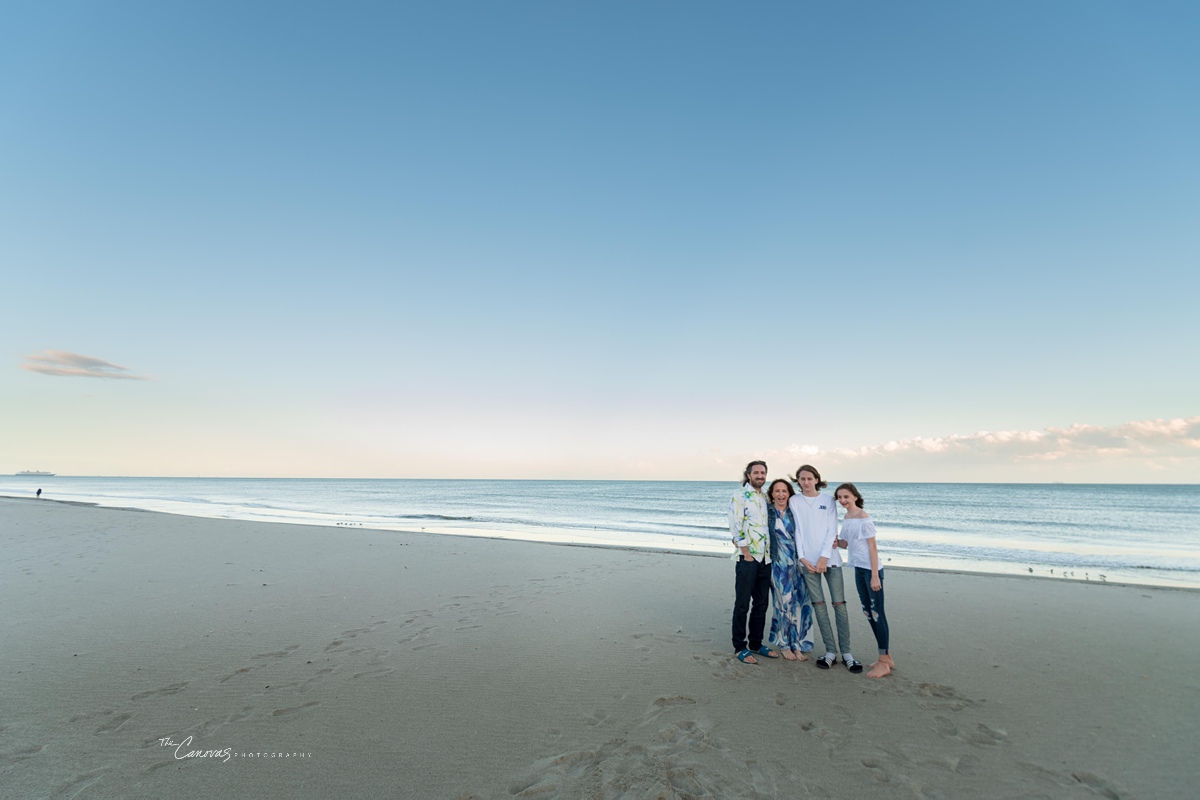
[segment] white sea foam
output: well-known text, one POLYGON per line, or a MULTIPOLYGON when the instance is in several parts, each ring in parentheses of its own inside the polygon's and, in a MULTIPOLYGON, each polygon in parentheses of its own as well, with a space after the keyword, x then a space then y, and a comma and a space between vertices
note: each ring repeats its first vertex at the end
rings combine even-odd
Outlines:
MULTIPOLYGON (((730 552, 724 512, 735 483, 689 482, 124 478, 49 477, 35 478, 0 477, 0 495, 30 496, 40 486, 45 497, 206 517, 427 532, 713 553, 730 552)), ((1015 573, 1084 579, 1200 587, 1200 486, 947 484, 859 484, 879 531, 879 547, 888 565, 1015 573)))

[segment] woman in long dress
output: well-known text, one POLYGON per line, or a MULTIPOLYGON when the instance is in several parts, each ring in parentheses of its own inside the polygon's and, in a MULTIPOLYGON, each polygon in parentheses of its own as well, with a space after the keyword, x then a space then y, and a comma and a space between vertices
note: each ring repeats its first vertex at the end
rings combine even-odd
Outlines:
POLYGON ((805 641, 812 627, 812 610, 807 600, 806 587, 799 570, 795 536, 795 521, 788 502, 795 492, 788 480, 780 479, 772 483, 768 493, 771 503, 768 509, 768 529, 771 533, 772 551, 772 621, 768 642, 778 648, 784 659, 794 661, 808 661, 804 651, 812 646, 805 641))

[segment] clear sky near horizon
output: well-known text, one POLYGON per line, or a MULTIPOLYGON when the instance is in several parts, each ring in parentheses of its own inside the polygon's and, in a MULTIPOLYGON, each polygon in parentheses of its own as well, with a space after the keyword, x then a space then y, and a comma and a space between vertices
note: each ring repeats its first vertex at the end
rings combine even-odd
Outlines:
POLYGON ((1099 2, 927 3, 129 3, 51 2, 0 7, 0 472, 42 468, 63 474, 140 475, 733 479, 749 457, 767 457, 776 473, 808 460, 859 480, 1200 482, 1200 157, 1200 4, 1099 2))

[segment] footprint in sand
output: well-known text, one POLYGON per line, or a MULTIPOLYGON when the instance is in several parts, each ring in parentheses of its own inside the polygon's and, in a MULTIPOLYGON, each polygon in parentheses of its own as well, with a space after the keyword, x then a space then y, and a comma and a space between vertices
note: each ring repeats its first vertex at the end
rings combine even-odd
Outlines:
POLYGON ((675 723, 660 731, 658 738, 672 754, 682 750, 689 750, 704 746, 711 745, 707 732, 694 721, 684 720, 675 723))
POLYGON ((314 701, 294 707, 277 709, 272 712, 272 717, 279 717, 291 715, 309 708, 314 707, 320 704, 319 701, 314 701))
POLYGON ((650 706, 650 710, 646 712, 646 721, 648 722, 659 716, 665 709, 672 708, 672 706, 687 706, 696 704, 696 700, 683 694, 677 694, 673 697, 661 697, 655 700, 650 706))
POLYGON ((424 637, 431 632, 437 629, 435 626, 428 626, 406 637, 397 640, 397 644, 404 644, 424 637))
POLYGON ((670 697, 660 697, 655 700, 653 704, 658 709, 670 706, 687 705, 692 705, 696 703, 696 700, 690 697, 681 695, 670 697))
POLYGON ((353 679, 357 679, 365 677, 382 677, 394 672, 394 668, 380 668, 356 673, 351 676, 353 679))
POLYGON ((162 688, 148 691, 137 694, 131 697, 131 700, 138 700, 157 695, 169 695, 177 693, 181 691, 189 685, 189 682, 185 681, 162 688))
POLYGON ((752 670, 759 669, 761 665, 749 665, 739 662, 733 654, 727 654, 723 652, 712 652, 712 658, 707 659, 697 658, 710 667, 716 667, 716 671, 712 672, 712 677, 724 680, 742 680, 747 678, 752 674, 752 670))
POLYGON ((878 760, 871 758, 861 758, 860 763, 872 776, 876 780, 881 783, 886 783, 890 782, 890 776, 878 760))
POLYGON ((977 723, 973 730, 962 730, 952 721, 945 717, 939 716, 934 718, 935 728, 940 735, 949 738, 955 738, 968 743, 981 746, 994 746, 1005 742, 1008 733, 1000 729, 989 726, 983 723, 977 723))
POLYGON ((254 667, 244 667, 236 670, 232 673, 220 679, 218 683, 222 684, 239 675, 252 671, 254 667))
POLYGON ((1132 795, 1115 784, 1090 772, 1078 771, 1067 774, 1043 767, 1035 763, 1021 762, 1020 765, 1027 774, 1050 786, 1059 788, 1056 794, 1063 795, 1062 789, 1072 789, 1082 787, 1101 797, 1111 800, 1132 800, 1132 795))
POLYGON ((32 745, 13 750, 5 753, 0 753, 0 764, 9 765, 27 759, 40 752, 44 749, 44 745, 32 745))
POLYGON ((300 685, 298 692, 305 693, 316 687, 316 685, 325 680, 326 677, 336 671, 339 667, 328 667, 320 670, 313 676, 300 685))
POLYGON ((936 732, 945 737, 957 737, 959 732, 957 727, 949 718, 939 716, 934 718, 936 732))
POLYGON ((975 744, 988 745, 995 745, 1004 742, 1007 738, 1007 733, 1000 729, 994 728, 983 723, 978 723, 975 730, 971 732, 967 740, 975 744))
POLYGON ((1122 800, 1128 797, 1127 793, 1103 778, 1088 772, 1071 772, 1072 779, 1099 795, 1114 800, 1122 800))
MULTIPOLYGON (((190 735, 198 739, 204 739, 225 726, 239 722, 251 716, 253 710, 253 706, 247 706, 224 716, 208 720, 192 727, 176 732, 171 732, 171 737, 181 740, 190 735)), ((142 740, 142 749, 158 748, 162 746, 161 736, 155 736, 142 740)))
POLYGON ((952 687, 934 683, 921 683, 916 685, 916 693, 920 697, 929 699, 918 701, 920 707, 928 710, 933 709, 948 709, 958 711, 977 704, 975 701, 962 695, 952 687))
POLYGON ((951 772, 960 775, 964 775, 968 776, 977 774, 979 764, 979 760, 970 754, 964 754, 956 756, 945 756, 943 759, 931 762, 940 767, 944 767, 951 772))
POLYGON ((250 717, 253 712, 253 706, 245 706, 240 709, 224 716, 206 721, 200 724, 195 730, 195 735, 199 737, 204 737, 211 734, 217 730, 231 724, 234 724, 250 717))
POLYGON ((290 645, 280 651, 270 652, 257 654, 252 658, 281 658, 289 656, 301 646, 297 644, 290 645))
POLYGON ((585 720, 586 724, 591 727, 598 727, 603 725, 610 720, 610 715, 605 711, 601 709, 597 709, 585 720))
POLYGON ((110 718, 96 729, 95 735, 101 735, 117 731, 126 722, 134 716, 131 712, 125 712, 117 714, 113 712, 108 712, 110 718))

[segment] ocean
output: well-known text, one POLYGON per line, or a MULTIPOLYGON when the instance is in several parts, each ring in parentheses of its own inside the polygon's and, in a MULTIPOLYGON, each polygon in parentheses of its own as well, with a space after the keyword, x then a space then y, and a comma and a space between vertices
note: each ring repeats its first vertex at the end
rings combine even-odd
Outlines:
MULTIPOLYGON (((446 535, 483 535, 530 540, 731 554, 725 509, 737 485, 733 482, 467 480, 36 477, 0 476, 0 495, 30 497, 40 487, 44 498, 206 517, 329 526, 331 537, 346 527, 429 532, 446 535)), ((1200 588, 1200 485, 975 484, 858 483, 878 530, 878 545, 884 565, 1037 576, 1056 579, 1200 588)))

